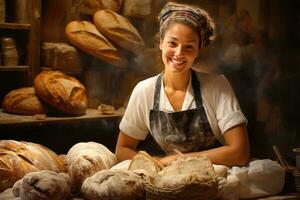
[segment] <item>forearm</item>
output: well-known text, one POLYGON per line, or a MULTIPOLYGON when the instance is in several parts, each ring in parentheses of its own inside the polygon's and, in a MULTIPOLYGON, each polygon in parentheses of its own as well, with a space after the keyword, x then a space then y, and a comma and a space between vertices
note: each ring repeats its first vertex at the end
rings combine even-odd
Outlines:
POLYGON ((134 158, 132 157, 137 154, 137 151, 129 147, 120 147, 116 149, 116 156, 119 162, 122 161, 126 160, 134 158))
MULTIPOLYGON (((213 162, 211 163, 229 166, 242 166, 246 164, 247 164, 249 157, 249 153, 246 151, 239 151, 229 146, 224 146, 220 147, 208 150, 196 152, 184 153, 183 152, 183 156, 189 157, 188 156, 194 157, 201 156, 206 156, 213 162)), ((164 165, 166 165, 177 158, 182 156, 182 155, 176 154, 172 154, 159 159, 160 162, 164 165)))

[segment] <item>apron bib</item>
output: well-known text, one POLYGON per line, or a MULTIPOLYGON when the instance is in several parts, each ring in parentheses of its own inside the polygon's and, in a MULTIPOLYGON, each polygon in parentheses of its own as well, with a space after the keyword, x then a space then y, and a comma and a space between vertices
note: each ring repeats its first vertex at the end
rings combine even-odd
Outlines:
POLYGON ((217 141, 211 130, 202 102, 200 88, 200 84, 194 71, 192 71, 192 85, 194 93, 194 97, 196 102, 196 108, 177 112, 170 113, 159 110, 161 83, 162 74, 160 74, 157 80, 155 88, 154 101, 153 108, 150 112, 150 133, 146 139, 143 147, 146 151, 155 155, 161 155, 174 152, 173 149, 176 149, 182 152, 193 152, 211 148, 216 145, 217 141))

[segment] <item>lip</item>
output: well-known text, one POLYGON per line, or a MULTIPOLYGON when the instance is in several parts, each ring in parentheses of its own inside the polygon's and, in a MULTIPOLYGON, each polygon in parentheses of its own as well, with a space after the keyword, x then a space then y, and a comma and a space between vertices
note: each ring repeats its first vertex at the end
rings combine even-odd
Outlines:
POLYGON ((186 61, 185 60, 181 60, 170 58, 169 59, 169 60, 173 65, 180 66, 186 63, 186 61))

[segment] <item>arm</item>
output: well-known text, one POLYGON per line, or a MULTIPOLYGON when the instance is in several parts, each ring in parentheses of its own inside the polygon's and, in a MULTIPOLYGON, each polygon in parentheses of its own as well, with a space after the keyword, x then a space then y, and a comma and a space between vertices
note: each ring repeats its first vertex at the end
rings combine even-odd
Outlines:
MULTIPOLYGON (((242 124, 233 127, 225 132, 224 135, 226 145, 216 148, 208 150, 197 152, 186 153, 183 155, 190 156, 206 156, 211 159, 214 164, 219 164, 229 166, 242 166, 247 164, 249 159, 249 145, 246 128, 246 124, 242 124)), ((179 155, 170 155, 159 159, 159 161, 165 165, 172 161, 176 159, 179 155)))
POLYGON ((138 143, 139 140, 135 139, 134 138, 127 135, 121 131, 120 131, 117 142, 115 152, 117 158, 119 162, 125 160, 130 159, 135 155, 137 154, 136 147, 138 143))

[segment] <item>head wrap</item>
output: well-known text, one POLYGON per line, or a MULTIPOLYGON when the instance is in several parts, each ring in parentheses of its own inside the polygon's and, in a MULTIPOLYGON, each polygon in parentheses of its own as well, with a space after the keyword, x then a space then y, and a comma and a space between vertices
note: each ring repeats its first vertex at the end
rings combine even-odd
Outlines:
POLYGON ((160 30, 167 24, 173 21, 176 22, 185 22, 189 25, 197 32, 198 32, 200 41, 200 48, 201 48, 209 44, 210 40, 214 40, 214 24, 211 18, 207 13, 207 12, 197 7, 181 4, 170 2, 164 6, 159 16, 160 26, 160 30))

